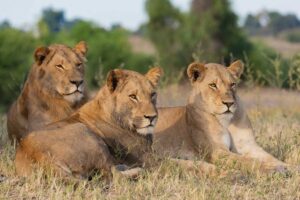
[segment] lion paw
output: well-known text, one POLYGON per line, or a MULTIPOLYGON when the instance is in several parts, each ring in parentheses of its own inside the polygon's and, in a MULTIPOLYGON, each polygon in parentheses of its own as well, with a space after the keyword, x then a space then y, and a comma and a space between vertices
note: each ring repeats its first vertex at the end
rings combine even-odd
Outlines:
POLYGON ((135 179, 142 173, 143 169, 138 167, 134 168, 131 168, 131 169, 126 165, 120 164, 122 165, 116 165, 115 167, 115 171, 122 176, 126 178, 133 179, 135 179))

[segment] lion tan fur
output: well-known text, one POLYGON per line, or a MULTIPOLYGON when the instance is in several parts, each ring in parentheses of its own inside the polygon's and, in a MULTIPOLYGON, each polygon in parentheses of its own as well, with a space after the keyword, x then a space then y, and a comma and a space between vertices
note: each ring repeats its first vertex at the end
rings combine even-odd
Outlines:
POLYGON ((109 177, 116 165, 121 163, 131 166, 141 166, 146 162, 144 158, 151 151, 152 136, 157 119, 156 98, 156 85, 162 73, 161 68, 152 68, 146 75, 142 75, 136 72, 116 69, 111 71, 108 75, 106 84, 100 90, 96 96, 90 101, 84 105, 68 118, 52 124, 41 130, 32 132, 22 140, 17 151, 15 163, 18 175, 26 176, 31 173, 33 164, 35 163, 41 166, 47 166, 54 170, 58 175, 65 176, 88 177, 94 171, 99 171, 109 177))
MULTIPOLYGON (((237 82, 243 71, 243 63, 240 61, 236 61, 226 68, 225 66, 213 63, 208 64, 192 63, 188 68, 187 73, 192 85, 192 90, 187 105, 182 107, 159 108, 159 118, 155 130, 153 148, 160 155, 192 160, 203 158, 207 161, 214 164, 222 162, 223 164, 234 165, 238 168, 245 168, 250 170, 257 169, 265 172, 281 170, 284 170, 287 165, 266 152, 256 143, 251 125, 246 113, 236 93, 236 88, 237 82)), ((203 163, 204 166, 209 163, 203 163)))
POLYGON ((61 44, 54 44, 47 47, 43 47, 37 48, 34 54, 35 62, 31 69, 20 95, 10 108, 7 121, 8 133, 11 140, 16 139, 19 141, 30 131, 36 130, 52 122, 55 122, 68 116, 75 110, 85 103, 87 98, 84 80, 85 60, 85 55, 87 51, 87 45, 83 42, 79 42, 73 49, 61 44))

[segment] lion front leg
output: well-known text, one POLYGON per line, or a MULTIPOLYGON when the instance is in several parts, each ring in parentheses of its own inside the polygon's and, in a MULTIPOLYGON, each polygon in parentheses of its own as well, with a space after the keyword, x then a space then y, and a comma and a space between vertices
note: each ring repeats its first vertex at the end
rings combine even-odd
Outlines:
POLYGON ((269 165, 270 164, 266 162, 262 162, 256 159, 242 155, 234 153, 231 152, 226 150, 220 149, 215 149, 211 154, 210 159, 211 163, 221 166, 227 166, 236 169, 240 170, 242 169, 246 170, 250 172, 254 171, 258 171, 264 173, 272 172, 277 171, 274 167, 269 165))
POLYGON ((175 163, 177 164, 184 169, 188 171, 192 171, 199 172, 202 174, 215 175, 217 174, 216 166, 205 161, 197 160, 189 160, 179 159, 171 158, 170 160, 175 163))
POLYGON ((142 173, 143 169, 139 167, 129 167, 128 165, 124 164, 117 164, 117 163, 116 159, 112 156, 107 146, 103 140, 102 139, 98 141, 99 146, 98 153, 98 160, 96 166, 97 171, 101 171, 102 175, 108 179, 110 179, 114 176, 119 176, 131 179, 135 179, 136 178, 142 173))
POLYGON ((231 123, 228 129, 231 135, 234 147, 237 153, 252 158, 259 160, 259 161, 267 163, 268 166, 269 164, 269 168, 273 168, 275 170, 280 171, 288 166, 289 165, 277 159, 266 151, 256 143, 254 135, 253 129, 247 115, 241 107, 239 111, 240 116, 239 118, 235 117, 233 121, 231 123))
POLYGON ((29 157, 26 154, 22 149, 21 147, 18 147, 17 152, 16 150, 15 163, 16 171, 19 176, 27 177, 28 176, 32 173, 32 164, 33 164, 29 157))

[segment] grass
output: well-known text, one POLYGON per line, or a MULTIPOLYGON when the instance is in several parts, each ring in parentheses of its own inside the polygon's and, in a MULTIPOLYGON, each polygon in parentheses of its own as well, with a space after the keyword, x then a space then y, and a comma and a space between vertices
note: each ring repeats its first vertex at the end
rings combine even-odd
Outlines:
POLYGON ((285 39, 268 36, 257 36, 250 39, 253 41, 262 43, 273 49, 278 53, 280 53, 283 57, 287 58, 291 58, 293 55, 297 54, 300 50, 300 43, 290 42, 285 40, 285 39))
MULTIPOLYGON (((13 161, 15 149, 7 142, 6 131, 3 125, 1 131, 1 140, 2 144, 0 162, 0 173, 7 178, 0 183, 0 199, 190 199, 294 199, 300 199, 300 174, 296 170, 288 174, 278 174, 262 175, 257 173, 249 174, 243 172, 235 173, 237 172, 230 173, 222 178, 197 175, 191 172, 188 173, 176 166, 166 161, 161 164, 157 169, 150 171, 146 171, 142 177, 135 181, 126 180, 117 176, 109 186, 96 177, 91 181, 74 181, 64 182, 54 177, 43 178, 43 173, 39 172, 26 179, 21 178, 16 176, 13 161)), ((300 165, 300 93, 290 91, 270 89, 264 89, 258 88, 251 90, 241 90, 240 94, 246 106, 255 131, 258 143, 262 146, 269 152, 288 163, 295 165, 300 165)), ((183 96, 186 96, 186 89, 169 87, 160 92, 159 105, 183 105, 186 100, 183 96), (164 98, 165 96, 175 100, 171 102, 164 98)), ((5 119, 3 119, 1 124, 5 124, 5 119)))

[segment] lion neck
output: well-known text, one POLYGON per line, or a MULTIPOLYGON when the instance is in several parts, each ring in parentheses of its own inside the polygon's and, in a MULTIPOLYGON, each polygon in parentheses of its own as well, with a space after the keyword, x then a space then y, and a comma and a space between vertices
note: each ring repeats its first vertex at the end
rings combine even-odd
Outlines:
POLYGON ((228 131, 228 127, 232 117, 224 115, 217 115, 213 114, 207 110, 203 103, 199 102, 199 98, 195 103, 190 101, 187 107, 187 121, 190 126, 190 130, 189 131, 193 140, 196 144, 196 146, 201 146, 201 147, 205 146, 210 149, 212 148, 203 143, 203 141, 209 141, 209 144, 212 144, 213 147, 215 143, 216 144, 223 143, 225 148, 230 149, 231 145, 230 136, 228 131))
POLYGON ((68 116, 72 113, 74 109, 68 102, 61 98, 54 97, 50 94, 46 92, 36 80, 35 73, 36 75, 37 66, 33 66, 30 72, 18 99, 18 106, 22 114, 25 119, 29 119, 33 122, 33 126, 37 127, 42 126, 48 123, 62 119, 68 116), (35 123, 35 121, 39 121, 39 123, 35 123))
POLYGON ((203 98, 207 98, 205 96, 200 93, 196 91, 193 91, 190 96, 188 100, 187 110, 188 108, 189 112, 187 113, 192 113, 191 118, 195 120, 199 123, 202 124, 204 120, 206 124, 208 119, 210 121, 209 122, 214 124, 214 126, 217 124, 224 129, 228 130, 227 129, 233 117, 233 113, 232 115, 225 115, 227 114, 220 115, 214 114, 210 111, 209 106, 203 100, 203 98))

